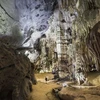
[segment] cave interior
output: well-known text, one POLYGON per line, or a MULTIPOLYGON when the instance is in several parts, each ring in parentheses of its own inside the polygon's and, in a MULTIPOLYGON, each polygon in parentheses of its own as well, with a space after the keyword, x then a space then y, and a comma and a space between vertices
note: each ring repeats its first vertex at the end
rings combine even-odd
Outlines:
POLYGON ((90 100, 100 100, 100 0, 0 0, 0 100, 90 100))

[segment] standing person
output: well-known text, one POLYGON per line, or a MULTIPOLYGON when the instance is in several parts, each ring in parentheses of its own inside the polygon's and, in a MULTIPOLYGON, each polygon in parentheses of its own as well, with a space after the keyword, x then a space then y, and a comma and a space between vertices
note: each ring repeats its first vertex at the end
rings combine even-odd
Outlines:
POLYGON ((46 75, 45 80, 45 81, 47 85, 48 78, 46 75))

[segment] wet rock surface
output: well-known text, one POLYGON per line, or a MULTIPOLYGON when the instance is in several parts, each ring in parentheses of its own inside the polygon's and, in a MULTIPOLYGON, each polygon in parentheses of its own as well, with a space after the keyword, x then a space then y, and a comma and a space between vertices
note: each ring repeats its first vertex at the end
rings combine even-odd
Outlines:
POLYGON ((0 43, 0 100, 25 100, 27 99, 29 95, 32 90, 32 82, 35 83, 36 83, 35 76, 34 78, 33 68, 28 58, 25 56, 21 54, 17 54, 19 53, 12 47, 1 42, 0 43))

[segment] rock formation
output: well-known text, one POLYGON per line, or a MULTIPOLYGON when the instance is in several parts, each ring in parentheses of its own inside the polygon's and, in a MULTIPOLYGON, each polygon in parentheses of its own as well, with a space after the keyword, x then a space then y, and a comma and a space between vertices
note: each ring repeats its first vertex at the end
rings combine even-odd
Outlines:
POLYGON ((87 40, 87 44, 89 49, 92 53, 92 54, 96 59, 97 62, 96 67, 97 70, 100 71, 100 59, 99 61, 100 57, 100 52, 99 51, 100 43, 99 45, 100 31, 100 21, 93 26, 95 27, 93 27, 88 35, 87 40))
POLYGON ((28 58, 24 58, 24 56, 17 51, 16 52, 16 46, 26 46, 32 48, 28 53, 26 51, 26 53, 33 63, 34 62, 35 62, 37 57, 38 58, 40 53, 37 52, 39 49, 41 52, 39 63, 40 67, 42 65, 43 70, 45 70, 47 66, 47 62, 50 62, 53 67, 57 66, 59 70, 59 76, 64 77, 62 76, 67 76, 67 73, 74 78, 79 81, 79 85, 81 80, 84 81, 86 76, 86 72, 90 71, 91 67, 89 68, 92 64, 96 65, 96 70, 100 71, 100 64, 99 57, 100 59, 99 48, 99 26, 100 22, 98 23, 100 19, 100 0, 94 0, 96 1, 90 0, 42 0, 0 0, 0 31, 3 35, 3 38, 0 34, 0 37, 2 37, 2 41, 0 54, 1 56, 1 66, 0 66, 2 70, 6 70, 10 65, 12 69, 12 66, 15 66, 15 69, 18 69, 18 72, 22 71, 23 80, 26 82, 24 78, 26 79, 30 64, 28 65, 23 61, 27 59, 28 58), (47 39, 42 38, 38 41, 41 48, 37 48, 39 47, 37 41, 44 33, 48 28, 49 25, 49 33, 52 35, 51 33, 55 34, 52 39, 54 39, 53 42, 54 42, 52 46, 56 46, 54 47, 49 47, 49 53, 47 53, 46 40, 47 39), (56 59, 55 61, 54 57, 54 53, 55 53, 56 59), (27 67, 23 68, 25 64, 27 67), (12 45, 15 46, 15 47, 12 47, 12 45), (4 56, 7 55, 6 57, 4 56), (21 61, 21 66, 20 64, 21 61), (24 72, 25 69, 25 74, 24 72))
POLYGON ((0 100, 26 100, 28 98, 29 94, 32 90, 32 83, 36 84, 36 81, 34 75, 34 71, 33 73, 34 68, 31 64, 29 60, 25 55, 21 54, 19 54, 17 50, 14 48, 4 43, 0 42, 0 100))

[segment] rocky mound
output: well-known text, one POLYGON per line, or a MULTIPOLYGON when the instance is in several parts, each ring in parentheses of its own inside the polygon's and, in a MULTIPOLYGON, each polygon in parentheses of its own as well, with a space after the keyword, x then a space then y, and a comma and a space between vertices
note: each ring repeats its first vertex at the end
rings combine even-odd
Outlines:
POLYGON ((28 58, 22 54, 20 54, 13 48, 8 45, 5 44, 0 42, 0 100, 25 100, 27 99, 29 95, 32 90, 32 82, 35 83, 36 83, 35 76, 34 78, 33 68, 28 58))
POLYGON ((100 88, 100 87, 85 89, 87 88, 82 89, 78 89, 70 87, 69 88, 67 87, 68 88, 63 88, 59 93, 59 95, 61 99, 62 100, 100 100, 100 90, 99 92, 100 88))

